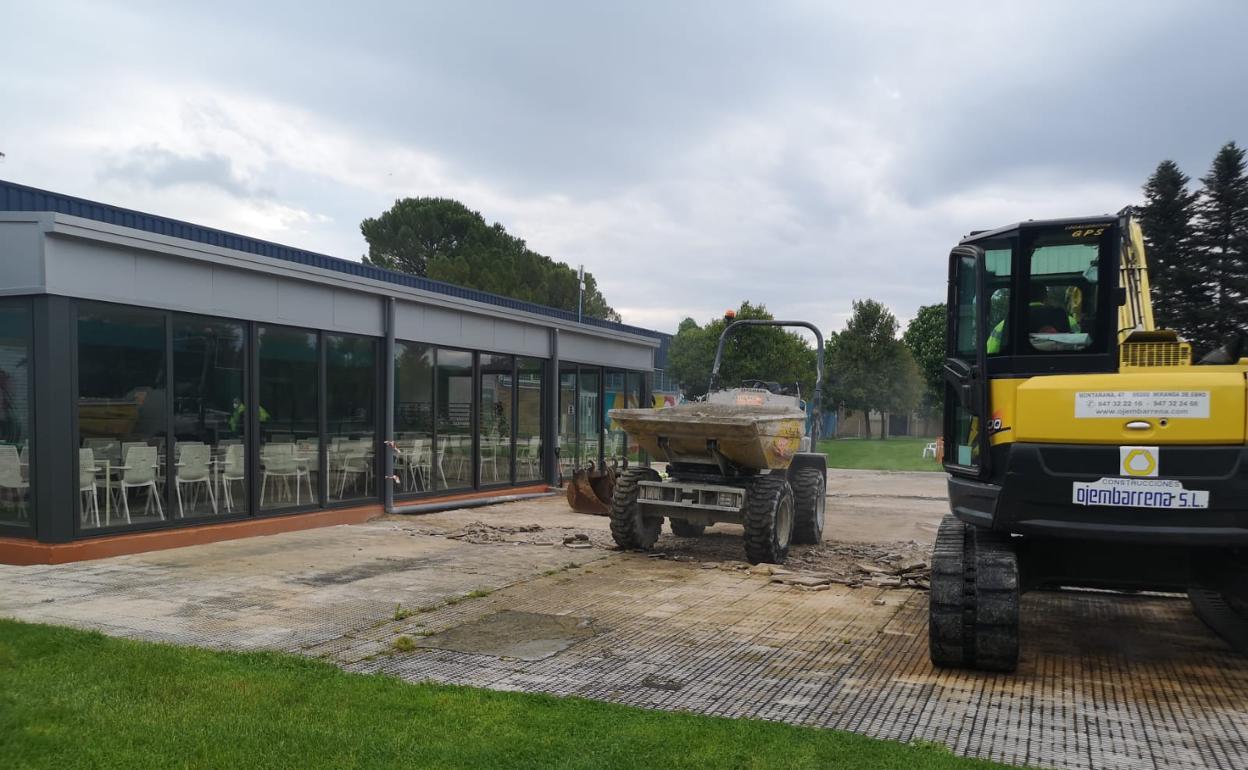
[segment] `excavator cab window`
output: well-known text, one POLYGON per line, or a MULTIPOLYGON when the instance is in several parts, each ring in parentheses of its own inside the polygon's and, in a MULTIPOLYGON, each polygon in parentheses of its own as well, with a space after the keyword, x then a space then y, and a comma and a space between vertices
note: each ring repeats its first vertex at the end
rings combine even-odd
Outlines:
MULTIPOLYGON (((984 242, 986 281, 989 299, 987 357, 1062 357, 1070 354, 1107 353, 1112 330, 1110 314, 1101 309, 1110 305, 1105 296, 1114 275, 1105 268, 1113 268, 1116 226, 1102 222, 1089 225, 1061 223, 1044 226, 1026 226, 999 241, 984 242)), ((1018 359, 1014 368, 1029 368, 1018 359)))
POLYGON ((1026 336, 1024 349, 1045 354, 1089 351, 1098 345, 1096 336, 1098 308, 1099 261, 1102 236, 1109 227, 1065 229, 1038 233, 1031 242, 1028 259, 1028 303, 1024 311, 1026 336))

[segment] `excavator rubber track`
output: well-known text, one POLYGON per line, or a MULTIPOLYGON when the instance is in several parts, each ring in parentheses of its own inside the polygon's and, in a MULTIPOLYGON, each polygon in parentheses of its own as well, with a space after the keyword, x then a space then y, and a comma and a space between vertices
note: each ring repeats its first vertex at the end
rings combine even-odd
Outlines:
POLYGON ((929 643, 932 662, 939 666, 1006 672, 1016 669, 1019 649, 1019 583, 1018 560, 1009 536, 970 526, 950 515, 945 517, 939 528, 933 554, 929 617, 929 643))

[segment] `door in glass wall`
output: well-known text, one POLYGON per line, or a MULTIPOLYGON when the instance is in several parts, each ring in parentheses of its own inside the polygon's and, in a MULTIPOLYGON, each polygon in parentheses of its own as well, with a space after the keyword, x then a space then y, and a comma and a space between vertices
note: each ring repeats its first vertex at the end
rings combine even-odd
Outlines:
POLYGON ((321 475, 319 432, 319 357, 317 333, 310 330, 278 326, 259 326, 257 331, 259 365, 258 380, 260 401, 257 406, 259 424, 260 506, 263 511, 315 504, 319 501, 318 486, 321 475))
POLYGON ((337 501, 377 497, 377 467, 376 462, 377 341, 372 338, 343 335, 325 335, 326 354, 328 467, 329 475, 329 501, 337 501))
POLYGON ((602 450, 601 443, 605 434, 602 425, 602 415, 599 389, 601 380, 601 370, 596 368, 581 367, 578 374, 578 383, 577 418, 579 430, 580 444, 577 460, 578 466, 599 462, 602 450))
POLYGON ((480 485, 485 486, 511 482, 511 471, 515 418, 514 411, 515 381, 513 368, 514 360, 512 356, 482 353, 479 357, 480 385, 480 416, 478 434, 478 461, 480 485))
POLYGON ((473 353, 466 351, 438 349, 436 359, 436 441, 434 460, 440 470, 433 478, 435 490, 470 488, 473 484, 474 459, 476 455, 473 446, 473 353))
POLYGON ((172 511, 175 518, 248 513, 248 496, 246 450, 246 331, 243 323, 202 317, 175 315, 172 320, 173 348, 172 374, 174 451, 172 511))
POLYGON ((79 526, 83 529, 156 523, 168 518, 165 502, 167 411, 165 314, 159 311, 98 303, 81 302, 77 312, 78 422, 79 526))
POLYGON ((424 492, 432 489, 434 476, 446 487, 445 471, 435 461, 433 449, 434 419, 434 360, 435 350, 432 346, 397 341, 395 348, 395 413, 394 418, 396 453, 395 471, 400 480, 398 489, 400 493, 424 492))
MULTIPOLYGON (((2 300, 0 304, 0 524, 28 528, 33 524, 30 464, 33 456, 30 445, 31 407, 31 370, 30 365, 32 329, 31 306, 27 300, 2 300)), ((93 487, 95 477, 93 468, 88 467, 86 488, 93 487)))
POLYGON ((577 425, 577 368, 573 365, 561 365, 559 375, 559 445, 560 468, 563 476, 568 477, 578 462, 579 447, 577 425))
POLYGON ((517 357, 516 376, 517 404, 515 414, 516 436, 515 465, 515 483, 538 481, 542 478, 541 460, 542 456, 542 405, 544 362, 540 359, 517 357))

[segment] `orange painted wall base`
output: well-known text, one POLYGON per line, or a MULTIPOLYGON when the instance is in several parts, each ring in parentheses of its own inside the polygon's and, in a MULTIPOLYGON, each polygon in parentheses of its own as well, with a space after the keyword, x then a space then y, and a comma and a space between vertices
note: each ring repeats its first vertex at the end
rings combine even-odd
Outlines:
MULTIPOLYGON (((381 504, 370 504, 356 507, 319 511, 266 518, 242 520, 174 529, 117 534, 65 543, 49 544, 26 539, 0 537, 0 564, 20 565, 59 564, 167 549, 345 524, 359 524, 384 514, 381 504)), ((421 499, 417 501, 395 502, 399 506, 410 504, 440 503, 547 491, 545 484, 421 499)))

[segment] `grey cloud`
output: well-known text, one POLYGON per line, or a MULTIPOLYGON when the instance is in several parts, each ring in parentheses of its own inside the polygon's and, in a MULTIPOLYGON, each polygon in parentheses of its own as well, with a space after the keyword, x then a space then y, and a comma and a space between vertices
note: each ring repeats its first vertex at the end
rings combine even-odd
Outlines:
POLYGON ((106 163, 97 174, 100 179, 143 184, 158 188, 190 184, 205 185, 215 187, 240 198, 267 198, 272 196, 272 191, 266 187, 253 185, 243 180, 235 173, 232 161, 223 155, 211 153, 195 156, 180 155, 154 144, 130 149, 122 156, 106 163))

